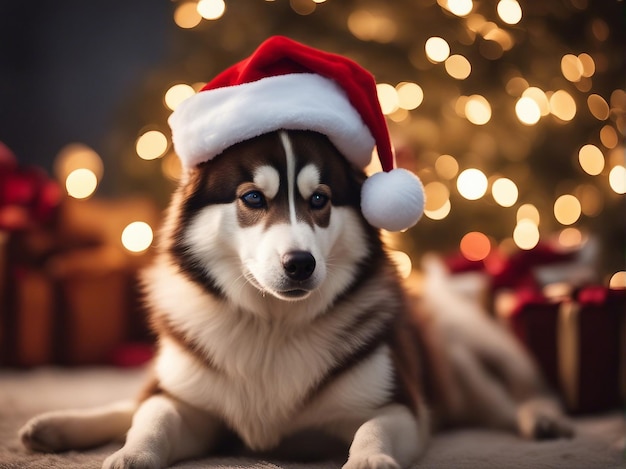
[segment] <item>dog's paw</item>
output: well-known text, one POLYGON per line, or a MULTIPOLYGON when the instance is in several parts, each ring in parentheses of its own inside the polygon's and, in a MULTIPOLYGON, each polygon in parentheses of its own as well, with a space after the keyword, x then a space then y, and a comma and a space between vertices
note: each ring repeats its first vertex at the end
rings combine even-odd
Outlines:
POLYGON ((400 469, 400 466, 395 459, 388 455, 382 454, 373 454, 375 455, 361 456, 355 455, 351 456, 343 467, 343 469, 400 469))
POLYGON ((34 418, 25 424, 19 431, 19 437, 23 445, 27 448, 33 451, 48 452, 58 452, 67 449, 62 433, 59 427, 59 422, 57 418, 48 418, 44 416, 34 418))
POLYGON ((124 448, 123 448, 105 459, 102 469, 160 469, 166 467, 165 462, 161 461, 160 457, 151 451, 130 451, 124 448))
POLYGON ((544 416, 540 415, 536 417, 531 437, 538 440, 552 439, 564 437, 567 438, 572 438, 574 435, 574 429, 572 424, 565 417, 544 416))

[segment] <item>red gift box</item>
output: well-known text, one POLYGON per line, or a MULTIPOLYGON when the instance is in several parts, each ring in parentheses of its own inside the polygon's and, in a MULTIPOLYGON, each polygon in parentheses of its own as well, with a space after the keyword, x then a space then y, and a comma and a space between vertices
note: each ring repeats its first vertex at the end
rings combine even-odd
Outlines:
POLYGON ((508 301, 514 303, 507 311, 501 298, 498 310, 500 317, 505 316, 507 324, 534 357, 550 384, 561 393, 569 411, 578 413, 602 411, 617 407, 626 401, 626 289, 610 289, 600 286, 591 286, 582 288, 563 297, 550 298, 534 289, 517 290, 508 301))

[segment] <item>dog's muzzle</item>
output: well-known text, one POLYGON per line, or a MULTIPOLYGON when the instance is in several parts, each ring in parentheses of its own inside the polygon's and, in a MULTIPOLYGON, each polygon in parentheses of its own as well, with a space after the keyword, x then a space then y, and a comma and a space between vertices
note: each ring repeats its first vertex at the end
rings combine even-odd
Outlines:
POLYGON ((292 251, 285 254, 281 259, 283 268, 285 273, 288 278, 296 282, 303 282, 309 279, 312 275, 315 269, 316 265, 315 259, 311 253, 307 251, 292 251))

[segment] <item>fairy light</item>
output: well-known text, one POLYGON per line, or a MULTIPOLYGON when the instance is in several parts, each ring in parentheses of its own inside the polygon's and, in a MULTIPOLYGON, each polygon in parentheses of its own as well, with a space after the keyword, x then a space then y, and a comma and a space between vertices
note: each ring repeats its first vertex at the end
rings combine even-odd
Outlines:
POLYGON ((586 53, 578 54, 578 58, 581 64, 583 69, 582 76, 588 78, 593 76, 595 72, 596 68, 595 63, 593 59, 590 55, 586 53))
POLYGON ((485 125, 491 118, 491 107, 487 99, 480 95, 471 95, 468 99, 465 105, 465 115, 470 122, 476 125, 485 125))
POLYGON ((550 112, 550 106, 549 101, 544 91, 537 87, 528 87, 522 92, 521 96, 530 98, 535 101, 539 108, 541 116, 547 116, 550 112))
POLYGON ((507 178, 499 178, 493 182, 491 190, 494 199, 501 207, 511 207, 517 202, 518 196, 518 189, 516 184, 511 180, 507 178))
POLYGON ((222 17, 225 12, 226 6, 224 0, 200 0, 197 5, 197 11, 202 17, 207 20, 216 20, 222 17))
POLYGON ((491 248, 491 242, 487 236, 480 232, 469 232, 462 237, 460 244, 460 251, 465 258, 471 261, 480 261, 485 259, 490 254, 491 248))
POLYGON ((570 121, 576 116, 576 105, 574 100, 568 92, 564 90, 558 90, 551 95, 549 100, 551 113, 558 118, 564 121, 570 121))
POLYGON ((568 81, 572 82, 576 82, 580 81, 583 75, 584 69, 583 65, 581 61, 576 55, 571 54, 567 54, 562 57, 561 62, 561 71, 563 75, 568 81))
POLYGON ((135 253, 139 253, 148 249, 152 243, 153 239, 153 232, 151 227, 147 223, 140 221, 136 221, 127 225, 122 232, 121 239, 123 246, 129 251, 135 253))
POLYGON ((202 17, 199 13, 196 7, 197 4, 194 2, 184 2, 179 4, 176 8, 174 12, 174 21, 177 26, 183 29, 190 29, 195 27, 202 21, 202 17))
POLYGON ((170 110, 174 111, 179 104, 196 93, 193 87, 187 84, 181 84, 183 83, 174 85, 167 90, 164 96, 164 100, 165 104, 170 110))
POLYGON ((512 25, 519 23, 522 17, 522 10, 520 4, 515 0, 500 0, 497 5, 497 12, 500 18, 506 23, 512 25))
POLYGON ((390 114, 397 110, 399 106, 399 101, 398 94, 396 90, 392 85, 385 83, 380 83, 376 85, 378 99, 380 103, 382 111, 386 115, 390 114))
POLYGON ((619 142, 619 139, 616 130, 610 125, 604 125, 600 131, 600 141, 606 148, 611 149, 615 148, 619 142))
POLYGON ((517 100, 515 107, 515 112, 517 117, 522 124, 529 125, 533 125, 540 121, 541 115, 541 110, 539 106, 535 100, 529 97, 522 97, 517 100))
POLYGON ((402 82, 397 85, 396 88, 398 103, 399 107, 406 110, 413 110, 420 106, 423 101, 424 95, 422 88, 418 84, 410 82, 402 82))
POLYGON ((583 238, 581 231, 579 229, 572 227, 567 227, 560 232, 558 237, 558 241, 560 245, 566 248, 574 248, 580 246, 582 242, 583 238))
POLYGON ((471 73, 471 64, 468 59, 461 55, 457 54, 449 56, 446 60, 444 64, 446 72, 452 77, 458 80, 463 80, 469 77, 471 73))
POLYGON ((424 186, 425 200, 426 198, 425 209, 432 212, 440 209, 449 201, 450 193, 448 187, 444 184, 437 181, 428 183, 424 186))
POLYGON ((396 266, 398 272, 402 278, 408 278, 412 271, 412 262, 410 256, 406 253, 401 251, 393 250, 388 253, 392 261, 396 266))
POLYGON ((518 208, 516 215, 516 219, 518 223, 523 220, 527 220, 538 226, 540 223, 540 214, 537 208, 532 204, 524 204, 518 208))
POLYGON ((586 144, 579 150, 578 159, 582 168, 587 174, 594 175, 599 175, 604 168, 605 162, 603 153, 599 148, 591 144, 586 144))
POLYGON ((470 14, 472 10, 474 5, 472 0, 438 0, 438 4, 446 9, 455 15, 460 17, 464 17, 470 14))
POLYGON ((533 249, 538 244, 540 237, 538 226, 529 219, 522 219, 517 224, 513 232, 513 238, 514 242, 520 249, 527 250, 533 249))
POLYGON ((54 162, 54 171, 59 181, 65 181, 70 173, 77 169, 83 168, 90 170, 99 180, 102 176, 104 167, 102 159, 93 149, 86 145, 81 143, 71 143, 64 146, 57 155, 54 162))
POLYGON ((145 160, 151 160, 159 158, 167 151, 168 145, 167 137, 161 132, 156 130, 146 132, 139 137, 136 143, 136 151, 139 157, 145 160))
POLYGON ((80 168, 72 171, 66 178, 65 184, 68 195, 77 199, 84 199, 89 197, 96 191, 98 180, 94 172, 86 168, 80 168))
POLYGON ((558 222, 564 225, 570 225, 575 223, 579 218, 582 211, 580 202, 574 195, 566 194, 557 198, 554 204, 554 216, 558 222))
POLYGON ((447 200, 445 204, 440 208, 436 210, 424 210, 424 215, 429 218, 433 220, 442 220, 446 218, 449 214, 451 210, 451 205, 450 200, 447 200))
POLYGON ((459 165, 457 161, 454 157, 450 155, 445 154, 438 157, 435 162, 435 169, 438 175, 447 180, 453 179, 458 173, 459 169, 459 165))
POLYGON ((477 200, 484 196, 488 187, 488 182, 487 178, 483 172, 474 168, 464 170, 460 173, 457 179, 457 188, 461 196, 469 200, 477 200))
POLYGON ((430 37, 425 44, 425 51, 428 58, 430 61, 437 63, 445 61, 449 57, 450 51, 450 47, 447 41, 440 37, 430 37))
POLYGON ((597 94, 592 94, 588 96, 587 101, 588 107, 592 115, 597 119, 601 121, 607 120, 609 118, 610 112, 609 106, 605 99, 601 96, 597 94))
POLYGON ((611 277, 609 281, 609 288, 613 289, 617 289, 626 288, 626 271, 619 271, 614 273, 611 277))
POLYGON ((615 193, 620 194, 626 194, 626 167, 618 165, 611 169, 609 176, 609 183, 611 188, 615 193))

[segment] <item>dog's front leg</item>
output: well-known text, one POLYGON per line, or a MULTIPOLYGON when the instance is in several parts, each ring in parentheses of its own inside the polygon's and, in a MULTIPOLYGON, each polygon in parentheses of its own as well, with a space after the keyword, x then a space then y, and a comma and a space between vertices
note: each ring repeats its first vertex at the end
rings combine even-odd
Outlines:
MULTIPOLYGON (((429 434, 428 423, 419 421, 417 416, 404 406, 395 404, 384 407, 371 419, 362 424, 355 433, 350 447, 349 458, 343 469, 389 469, 406 468, 416 461, 425 447, 429 434)), ((427 419, 423 416, 419 418, 427 419)))
POLYGON ((178 461, 202 455, 211 449, 215 443, 220 426, 218 420, 209 414, 166 395, 159 394, 151 397, 142 403, 133 417, 132 424, 123 447, 104 461, 103 469, 155 469, 164 468, 178 461))

